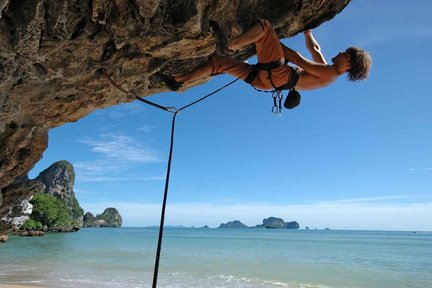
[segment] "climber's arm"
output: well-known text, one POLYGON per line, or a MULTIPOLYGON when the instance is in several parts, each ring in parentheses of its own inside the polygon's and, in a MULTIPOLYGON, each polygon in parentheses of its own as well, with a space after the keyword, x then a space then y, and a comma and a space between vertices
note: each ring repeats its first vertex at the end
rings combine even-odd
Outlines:
POLYGON ((320 63, 327 64, 327 63, 321 51, 320 45, 318 43, 314 37, 311 31, 312 30, 306 30, 304 33, 306 47, 311 54, 312 58, 315 62, 320 63))
POLYGON ((318 63, 303 57, 302 55, 295 51, 289 48, 282 44, 284 50, 285 58, 296 65, 302 69, 299 79, 297 83, 296 88, 303 90, 316 89, 327 85, 334 81, 337 77, 336 71, 332 65, 322 63, 318 63))
POLYGON ((320 78, 326 79, 334 74, 334 70, 332 66, 322 63, 312 61, 304 57, 300 54, 292 49, 287 47, 283 43, 282 45, 284 50, 285 58, 291 62, 298 66, 304 70, 308 73, 316 76, 320 78))

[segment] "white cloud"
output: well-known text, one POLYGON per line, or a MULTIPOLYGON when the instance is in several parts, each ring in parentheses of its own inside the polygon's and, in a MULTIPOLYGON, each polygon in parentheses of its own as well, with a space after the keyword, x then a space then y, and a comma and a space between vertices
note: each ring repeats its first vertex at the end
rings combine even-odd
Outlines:
POLYGON ((165 179, 165 175, 155 175, 147 173, 143 174, 137 174, 134 168, 135 166, 124 163, 118 162, 114 162, 107 160, 94 160, 96 161, 80 162, 72 163, 75 169, 76 177, 77 181, 84 182, 108 182, 131 181, 160 181, 165 179))
POLYGON ((76 176, 76 180, 82 182, 96 182, 119 181, 129 180, 121 175, 121 171, 124 171, 126 168, 120 163, 115 164, 111 161, 103 160, 95 160, 97 161, 79 162, 73 163, 75 170, 76 176))
POLYGON ((372 202, 376 203, 379 202, 391 200, 412 198, 412 194, 411 196, 403 195, 392 195, 388 196, 382 196, 372 197, 360 198, 340 199, 327 202, 321 202, 324 203, 336 204, 351 203, 372 202))
POLYGON ((148 125, 143 125, 145 126, 138 127, 137 130, 140 131, 147 133, 149 133, 156 127, 148 125))
MULTIPOLYGON (((298 221, 303 229, 305 226, 322 229, 327 227, 331 229, 396 230, 409 230, 432 231, 432 222, 428 219, 432 219, 432 203, 381 204, 370 202, 359 202, 355 198, 354 201, 342 200, 331 202, 322 202, 310 204, 292 205, 286 205, 271 203, 182 203, 168 204, 166 221, 167 225, 201 226, 206 225, 216 228, 219 224, 234 220, 239 220, 250 226, 262 223, 262 219, 272 216, 282 218, 286 221, 298 221)), ((109 206, 116 207, 123 216, 124 226, 142 226, 157 225, 159 221, 161 204, 149 204, 122 202, 115 203, 83 204, 83 206, 90 211, 100 211, 109 206)))
POLYGON ((145 164, 158 163, 162 161, 160 153, 140 143, 132 137, 110 133, 111 134, 101 134, 93 138, 78 140, 78 142, 88 145, 90 150, 100 156, 94 160, 77 162, 73 163, 77 177, 77 181, 88 182, 110 182, 137 180, 145 181, 158 180, 163 180, 165 176, 143 173, 141 165, 145 164), (140 171, 139 175, 137 171, 140 171))
POLYGON ((432 171, 432 168, 430 167, 426 168, 410 168, 407 170, 412 171, 432 171))
POLYGON ((95 139, 77 140, 80 142, 85 144, 89 146, 91 151, 101 154, 106 157, 121 161, 122 162, 154 163, 162 161, 160 157, 158 152, 139 143, 131 137, 122 135, 106 134, 100 134, 99 139, 95 139))

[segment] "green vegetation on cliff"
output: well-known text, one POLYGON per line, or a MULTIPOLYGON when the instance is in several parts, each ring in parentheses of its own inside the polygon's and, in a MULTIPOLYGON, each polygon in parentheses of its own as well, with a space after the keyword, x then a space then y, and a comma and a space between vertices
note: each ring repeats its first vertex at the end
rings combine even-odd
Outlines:
POLYGON ((49 229, 59 229, 63 230, 74 227, 79 227, 80 223, 76 219, 83 216, 83 212, 75 198, 71 202, 72 210, 68 209, 68 205, 64 201, 44 192, 41 192, 36 194, 30 202, 33 206, 33 210, 29 220, 24 223, 22 229, 38 230, 45 226, 49 229))
POLYGON ((73 219, 80 219, 83 217, 84 213, 84 211, 79 204, 77 198, 76 200, 75 196, 68 200, 67 207, 71 207, 69 208, 72 214, 73 219))
POLYGON ((27 219, 24 224, 20 227, 23 230, 42 230, 43 226, 41 223, 32 219, 27 219))

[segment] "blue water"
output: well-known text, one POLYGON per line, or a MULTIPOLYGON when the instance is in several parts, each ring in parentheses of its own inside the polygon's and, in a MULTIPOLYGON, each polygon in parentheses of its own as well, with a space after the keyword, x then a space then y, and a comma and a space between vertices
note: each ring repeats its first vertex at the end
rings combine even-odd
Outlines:
MULTIPOLYGON (((409 287, 432 288, 432 233, 368 231, 273 230, 257 229, 166 229, 160 265, 158 287, 236 287, 240 288, 277 287, 307 288, 372 287, 382 288, 409 287)), ((92 229, 88 228, 76 233, 54 233, 41 237, 31 238, 12 236, 6 244, 0 245, 0 284, 34 283, 54 287, 151 287, 158 229, 149 228, 92 229)))

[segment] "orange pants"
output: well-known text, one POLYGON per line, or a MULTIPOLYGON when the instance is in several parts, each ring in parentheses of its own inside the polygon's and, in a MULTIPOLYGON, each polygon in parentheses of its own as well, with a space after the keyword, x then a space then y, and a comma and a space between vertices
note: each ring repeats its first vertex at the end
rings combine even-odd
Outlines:
MULTIPOLYGON (((258 62, 263 63, 275 62, 285 58, 283 49, 279 39, 270 23, 266 20, 259 20, 264 30, 265 36, 255 43, 256 47, 258 62)), ((212 57, 213 69, 213 73, 218 73, 225 72, 235 77, 241 77, 241 79, 245 80, 249 73, 254 70, 254 66, 238 60, 220 56, 214 55, 212 57)), ((272 80, 276 87, 286 84, 291 78, 291 68, 286 65, 282 65, 282 66, 272 70, 272 80)), ((270 90, 274 88, 270 82, 268 72, 261 69, 251 84, 257 88, 270 90)))

